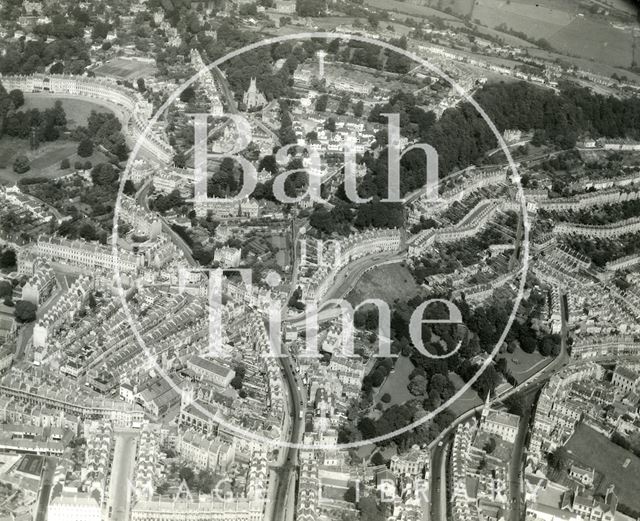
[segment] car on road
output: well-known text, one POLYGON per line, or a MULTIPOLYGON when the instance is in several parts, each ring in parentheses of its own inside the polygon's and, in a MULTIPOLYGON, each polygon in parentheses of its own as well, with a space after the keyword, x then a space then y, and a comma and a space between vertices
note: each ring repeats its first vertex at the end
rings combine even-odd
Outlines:
POLYGON ((442 447, 443 445, 443 441, 440 441, 437 445, 438 447, 442 447))

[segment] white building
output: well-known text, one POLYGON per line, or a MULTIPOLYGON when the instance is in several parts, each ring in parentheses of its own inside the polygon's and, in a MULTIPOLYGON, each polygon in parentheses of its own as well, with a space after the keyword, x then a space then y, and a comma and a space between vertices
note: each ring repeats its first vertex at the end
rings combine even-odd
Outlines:
POLYGON ((102 517, 100 506, 93 496, 87 493, 79 493, 71 494, 64 492, 59 496, 54 497, 49 504, 47 518, 48 521, 101 521, 102 517))
POLYGON ((241 250, 238 248, 234 248, 226 246, 221 248, 216 249, 214 255, 214 260, 219 263, 221 267, 235 267, 239 266, 241 259, 241 250))

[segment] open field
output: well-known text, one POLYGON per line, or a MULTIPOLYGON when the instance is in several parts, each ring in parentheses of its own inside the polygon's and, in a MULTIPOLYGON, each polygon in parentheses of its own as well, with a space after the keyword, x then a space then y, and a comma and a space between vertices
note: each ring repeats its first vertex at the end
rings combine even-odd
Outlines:
POLYGON ((108 76, 123 80, 132 80, 140 77, 144 78, 153 76, 156 71, 156 66, 147 62, 134 59, 127 59, 118 57, 110 60, 95 69, 94 72, 97 76, 108 76))
MULTIPOLYGON (((63 159, 68 158, 72 166, 77 161, 91 161, 94 165, 108 160, 104 154, 96 150, 90 158, 81 158, 76 153, 78 142, 62 139, 52 142, 43 143, 35 150, 30 150, 29 141, 6 136, 0 138, 0 184, 15 184, 20 178, 42 177, 55 178, 71 173, 71 170, 60 170, 59 165, 63 159), (12 166, 16 157, 23 154, 29 158, 32 168, 24 174, 19 175, 13 172, 12 166)), ((25 104, 21 110, 37 109, 42 110, 53 107, 56 100, 61 100, 67 117, 68 128, 72 129, 78 126, 85 126, 92 110, 99 112, 111 112, 108 108, 91 101, 69 97, 60 97, 42 93, 25 93, 25 104)))
POLYGON ((42 143, 37 150, 30 150, 28 140, 22 140, 11 137, 5 136, 0 139, 0 184, 14 184, 20 179, 38 177, 57 178, 71 173, 73 169, 63 170, 59 168, 60 163, 64 158, 68 158, 72 166, 78 160, 84 162, 88 160, 94 165, 109 160, 100 152, 96 150, 90 158, 81 158, 76 154, 78 142, 67 140, 59 140, 54 142, 42 143), (31 169, 23 174, 16 174, 12 168, 15 158, 23 153, 30 159, 31 169))
POLYGON ((626 13, 635 17, 637 13, 637 8, 634 4, 634 0, 592 0, 592 4, 599 6, 608 6, 619 11, 626 13))
POLYGON ((53 107, 56 100, 62 101, 63 108, 66 114, 68 123, 68 128, 72 129, 78 126, 85 126, 92 110, 99 112, 111 112, 107 108, 91 101, 73 98, 56 97, 49 94, 37 93, 25 93, 25 104, 20 110, 27 110, 35 108, 42 110, 53 107))
POLYGON ((415 397, 408 391, 407 386, 409 382, 409 376, 414 369, 414 365, 408 357, 400 356, 397 360, 393 372, 387 378, 376 394, 375 401, 379 402, 381 397, 387 393, 391 396, 391 401, 387 404, 382 403, 387 408, 393 405, 397 405, 402 404, 415 397))
POLYGON ((553 361, 553 357, 543 357, 537 350, 533 353, 526 353, 519 347, 512 353, 505 352, 502 356, 506 358, 508 368, 520 384, 525 380, 553 361))
POLYGON ((457 17, 425 5, 417 5, 396 0, 365 0, 365 5, 381 9, 423 17, 438 17, 447 20, 456 20, 457 17))
POLYGON ((570 457, 580 463, 595 468, 598 473, 602 474, 603 478, 599 484, 595 493, 604 496, 610 483, 615 483, 615 491, 621 503, 635 510, 640 510, 640 463, 640 459, 628 451, 615 444, 603 435, 581 423, 566 445, 570 457))
MULTIPOLYGON (((448 0, 442 4, 444 8, 450 7, 454 13, 463 16, 467 16, 471 14, 474 6, 475 0, 448 0)), ((430 0, 431 5, 436 0, 430 0)))
POLYGON ((409 299, 419 293, 419 287, 408 269, 404 263, 395 263, 382 266, 369 271, 363 275, 356 287, 348 296, 348 300, 354 305, 359 303, 368 298, 379 298, 386 302, 391 306, 396 299, 409 299))
POLYGON ((590 58, 594 61, 622 67, 627 67, 631 66, 633 55, 633 37, 629 32, 623 31, 605 23, 586 18, 579 17, 548 39, 552 46, 559 52, 590 58))
MULTIPOLYGON (((448 408, 456 417, 469 410, 483 403, 483 402, 475 390, 469 388, 456 400, 451 404, 448 408)), ((454 385, 457 392, 464 386, 464 382, 460 376, 455 373, 450 372, 448 376, 451 381, 454 385)))
POLYGON ((546 39, 554 49, 563 54, 587 58, 592 61, 620 67, 630 67, 632 60, 632 51, 633 39, 631 33, 614 27, 611 21, 605 17, 594 16, 581 7, 579 3, 554 0, 475 0, 472 19, 478 21, 483 25, 494 28, 502 24, 513 30, 524 33, 532 40, 546 39))
POLYGON ((547 39, 572 22, 576 15, 570 4, 563 9, 558 9, 553 3, 540 1, 535 3, 524 1, 519 2, 502 0, 476 0, 473 11, 472 20, 478 20, 481 24, 494 28, 502 24, 513 30, 524 33, 534 39, 543 38, 547 39))

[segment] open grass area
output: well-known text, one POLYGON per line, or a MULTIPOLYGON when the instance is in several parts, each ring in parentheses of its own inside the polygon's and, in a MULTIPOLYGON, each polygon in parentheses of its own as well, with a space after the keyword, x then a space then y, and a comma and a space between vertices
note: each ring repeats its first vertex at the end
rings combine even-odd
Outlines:
POLYGON ((409 270, 404 263, 394 263, 381 266, 370 271, 364 274, 353 291, 348 295, 347 299, 354 305, 359 303, 368 298, 379 298, 386 302, 391 306, 396 299, 408 299, 418 294, 420 289, 409 270))
MULTIPOLYGON (((441 4, 444 9, 450 8, 453 13, 459 16, 469 16, 472 12, 476 0, 446 0, 441 4)), ((437 0, 430 0, 430 5, 437 5, 437 0)))
POLYGON ((633 56, 633 38, 630 32, 623 31, 601 21, 584 17, 578 17, 551 37, 549 41, 555 50, 560 52, 593 59, 593 61, 621 67, 631 67, 633 56))
POLYGON ((68 124, 68 128, 72 129, 78 126, 85 126, 88 118, 92 110, 99 112, 111 112, 106 107, 88 100, 54 96, 50 94, 38 93, 25 93, 25 104, 20 110, 26 110, 35 108, 42 110, 53 107, 56 100, 61 101, 67 117, 68 124))
POLYGON ((406 389, 409 382, 409 375, 414 371, 414 365, 408 357, 400 356, 397 360, 393 372, 387 378, 376 394, 375 401, 379 402, 383 395, 388 393, 391 397, 391 401, 387 404, 382 403, 387 408, 393 405, 397 405, 402 404, 415 397, 406 389))
POLYGON ((94 72, 97 76, 107 76, 129 81, 140 77, 145 78, 154 76, 157 71, 156 66, 148 62, 135 59, 129 59, 118 57, 110 60, 95 69, 94 72))
POLYGON ((540 1, 533 3, 525 1, 487 0, 476 0, 473 10, 472 19, 477 20, 482 24, 494 28, 503 24, 510 29, 527 34, 531 38, 536 39, 543 38, 547 39, 572 22, 576 15, 571 6, 562 8, 551 2, 540 1))
POLYGON ((68 158, 72 166, 78 160, 84 162, 88 160, 94 165, 99 163, 108 161, 107 157, 97 150, 90 158, 82 158, 77 155, 77 142, 69 140, 59 140, 54 142, 42 143, 37 150, 31 150, 28 141, 6 136, 0 138, 0 184, 5 184, 13 185, 20 179, 36 177, 57 178, 71 173, 73 169, 63 170, 59 168, 61 160, 68 158), (31 169, 23 174, 16 174, 13 170, 13 163, 16 157, 22 154, 26 155, 30 159, 31 169))
POLYGON ((456 20, 457 16, 447 14, 444 12, 425 5, 417 5, 413 3, 399 1, 397 0, 365 0, 365 5, 381 9, 395 11, 426 18, 429 17, 435 17, 447 20, 456 20))
MULTIPOLYGON (((451 404, 448 408, 456 417, 469 410, 483 403, 476 391, 470 388, 463 393, 460 397, 451 404)), ((451 372, 448 375, 450 380, 454 385, 457 392, 463 387, 464 382, 460 376, 455 373, 451 372)))
POLYGON ((633 38, 631 32, 616 28, 608 18, 591 14, 586 8, 577 2, 568 2, 561 0, 475 0, 471 19, 485 26, 493 28, 503 25, 512 30, 526 34, 531 40, 546 39, 555 50, 563 54, 586 58, 592 61, 620 67, 629 67, 632 61, 633 47, 633 38))
POLYGON ((592 467, 603 476, 595 493, 604 496, 607 488, 611 483, 615 483, 615 491, 621 503, 635 510, 640 510, 640 459, 630 452, 615 444, 606 437, 585 424, 580 424, 566 446, 570 457, 580 463, 592 467))
POLYGON ((542 370, 547 365, 553 361, 553 357, 544 357, 537 350, 533 353, 526 353, 519 347, 512 353, 505 352, 497 358, 505 357, 507 361, 507 367, 517 380, 519 384, 534 374, 542 370))

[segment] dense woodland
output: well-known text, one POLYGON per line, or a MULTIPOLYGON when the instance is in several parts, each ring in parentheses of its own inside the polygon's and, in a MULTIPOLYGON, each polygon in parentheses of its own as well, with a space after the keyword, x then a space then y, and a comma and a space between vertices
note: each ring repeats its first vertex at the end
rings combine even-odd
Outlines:
MULTIPOLYGON (((587 89, 567 83, 561 85, 559 93, 523 82, 485 84, 475 95, 475 99, 501 132, 508 128, 535 132, 534 138, 538 144, 544 143, 562 149, 572 148, 580 136, 640 139, 640 98, 630 98, 622 100, 592 93, 587 89)), ((388 103, 374 107, 368 117, 372 121, 387 123, 381 113, 392 112, 400 114, 401 131, 404 136, 432 145, 438 151, 440 180, 453 172, 481 162, 485 154, 497 146, 496 137, 474 107, 466 102, 445 111, 439 119, 419 107, 414 96, 409 93, 397 93, 388 103)), ((342 203, 329 212, 322 208, 316 208, 311 219, 311 224, 323 233, 344 233, 356 219, 361 210, 349 202, 341 190, 337 195, 342 203), (345 211, 344 205, 351 206, 351 212, 345 211)), ((368 151, 362 158, 369 170, 358 189, 362 197, 385 197, 387 190, 387 155, 385 147, 377 157, 368 151)), ((421 150, 407 152, 401 162, 401 190, 404 195, 425 185, 425 156, 421 150)), ((397 214, 390 205, 381 205, 377 221, 381 227, 393 227, 397 225, 397 214)), ((378 146, 386 146, 384 132, 377 136, 378 146)))

